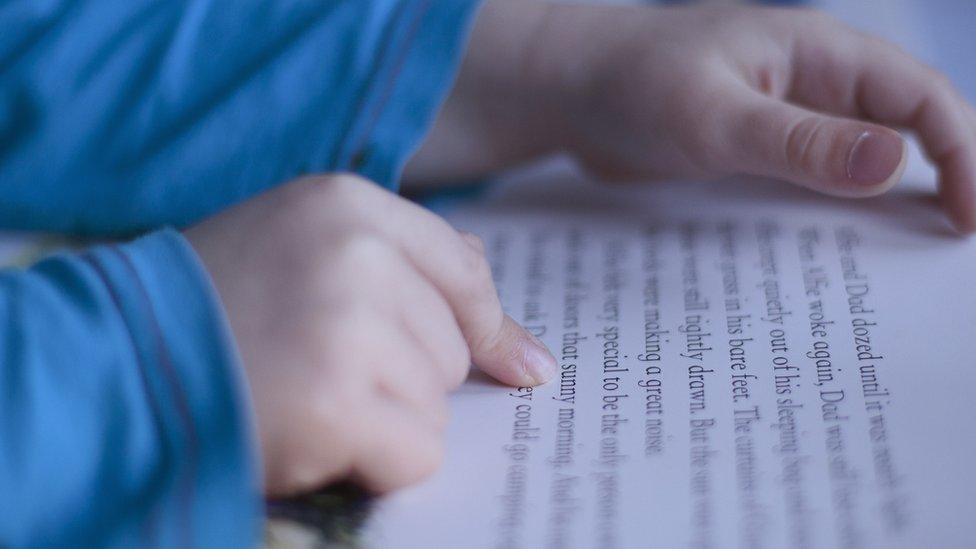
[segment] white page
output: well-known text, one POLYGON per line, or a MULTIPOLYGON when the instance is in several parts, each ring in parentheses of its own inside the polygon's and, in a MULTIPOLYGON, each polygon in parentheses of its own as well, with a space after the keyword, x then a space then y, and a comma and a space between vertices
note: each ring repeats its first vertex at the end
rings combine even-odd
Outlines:
POLYGON ((563 171, 528 174, 500 186, 485 200, 448 211, 451 223, 484 236, 506 312, 541 334, 560 362, 561 376, 530 392, 503 387, 476 373, 453 397, 445 466, 428 482, 385 498, 367 528, 369 544, 387 547, 914 547, 973 547, 976 479, 972 466, 976 412, 970 395, 976 384, 976 242, 954 236, 933 200, 930 170, 912 169, 906 184, 885 197, 860 202, 825 198, 775 182, 652 185, 642 189, 594 187, 563 171))

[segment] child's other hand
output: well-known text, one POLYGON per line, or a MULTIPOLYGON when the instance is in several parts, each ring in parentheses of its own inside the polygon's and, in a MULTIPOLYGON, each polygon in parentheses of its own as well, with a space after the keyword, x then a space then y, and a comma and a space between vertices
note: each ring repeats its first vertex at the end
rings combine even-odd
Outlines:
POLYGON ((901 176, 906 155, 902 138, 892 127, 916 131, 929 157, 938 165, 942 204, 960 231, 976 231, 976 113, 943 76, 888 43, 853 30, 821 13, 807 10, 731 7, 679 8, 554 4, 521 0, 492 0, 482 8, 456 85, 423 146, 407 166, 407 179, 425 181, 473 176, 559 150, 571 151, 594 174, 605 179, 714 178, 738 174, 779 178, 829 194, 852 197, 876 195, 890 188, 901 176))
POLYGON ((957 227, 964 232, 976 231, 976 113, 944 76, 886 42, 855 31, 824 14, 807 10, 746 8, 706 9, 559 6, 549 9, 538 43, 535 65, 563 88, 581 91, 568 108, 570 147, 592 171, 609 178, 712 177, 741 174, 775 177, 833 195, 856 197, 883 193, 901 178, 906 155, 902 138, 891 127, 917 131, 926 152, 939 168, 941 201, 957 227))
POLYGON ((442 433, 446 420, 446 393, 463 381, 472 362, 507 385, 536 385, 555 373, 556 362, 542 345, 502 312, 481 243, 472 235, 462 235, 434 214, 353 175, 305 179, 268 192, 186 231, 214 281, 240 350, 253 400, 264 466, 266 493, 279 496, 312 489, 347 476, 376 492, 389 490, 418 480, 436 469, 442 454, 442 433))

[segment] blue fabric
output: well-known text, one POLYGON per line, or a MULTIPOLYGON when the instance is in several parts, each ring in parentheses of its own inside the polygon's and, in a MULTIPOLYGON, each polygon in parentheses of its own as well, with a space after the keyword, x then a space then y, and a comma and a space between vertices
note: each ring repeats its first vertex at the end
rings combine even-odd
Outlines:
POLYGON ((391 187, 403 162, 419 140, 452 76, 472 0, 305 0, 39 1, 22 0, 0 4, 0 138, 3 193, 0 197, 0 226, 65 230, 77 233, 125 233, 169 224, 183 226, 278 183, 308 172, 357 171, 391 187))
POLYGON ((232 341, 209 281, 183 236, 166 226, 180 227, 306 172, 355 170, 390 188, 434 115, 455 71, 474 0, 345 0, 109 1, 24 0, 0 2, 0 214, 0 227, 105 235, 151 233, 128 244, 104 246, 45 260, 27 270, 0 270, 0 544, 4 546, 247 546, 258 541, 261 514, 255 449, 246 395, 232 341))
POLYGON ((98 247, 79 254, 61 255, 42 261, 26 271, 7 270, 0 274, 0 356, 4 357, 0 391, 0 535, 3 546, 69 546, 158 544, 164 546, 202 546, 218 540, 242 547, 256 540, 259 510, 249 418, 233 348, 205 276, 185 240, 173 230, 162 230, 129 244, 98 247))

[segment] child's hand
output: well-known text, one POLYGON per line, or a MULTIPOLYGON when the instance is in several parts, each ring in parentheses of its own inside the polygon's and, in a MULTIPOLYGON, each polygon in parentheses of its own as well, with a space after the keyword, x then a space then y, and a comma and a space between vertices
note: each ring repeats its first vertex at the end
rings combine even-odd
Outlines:
POLYGON ((437 175, 430 167, 453 164, 435 164, 432 154, 450 149, 449 134, 482 135, 484 140, 456 140, 465 148, 469 165, 478 168, 515 161, 546 150, 569 149, 595 174, 610 179, 713 177, 742 174, 779 178, 837 196, 867 196, 884 192, 900 178, 905 159, 903 140, 891 127, 917 131, 929 157, 938 165, 942 203, 960 230, 976 231, 976 113, 943 76, 884 41, 863 35, 820 13, 793 9, 733 8, 653 8, 633 6, 552 5, 514 0, 493 0, 482 10, 459 81, 433 134, 410 167, 421 175, 437 175))
POLYGON ((480 241, 471 235, 462 235, 437 216, 366 181, 350 176, 331 176, 298 181, 248 201, 187 231, 187 236, 215 281, 241 354, 253 398, 264 464, 266 492, 276 496, 311 489, 349 475, 372 490, 385 491, 417 480, 435 470, 442 453, 441 431, 446 423, 446 392, 463 382, 471 361, 504 384, 536 385, 555 373, 556 362, 542 345, 502 312, 480 241))

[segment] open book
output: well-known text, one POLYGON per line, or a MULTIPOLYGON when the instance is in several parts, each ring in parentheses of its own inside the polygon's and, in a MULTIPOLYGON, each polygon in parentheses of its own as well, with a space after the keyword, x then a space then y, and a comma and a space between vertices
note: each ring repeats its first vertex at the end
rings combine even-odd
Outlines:
POLYGON ((976 540, 971 521, 976 517, 976 399, 976 241, 954 235, 935 203, 930 171, 910 169, 907 182, 885 197, 862 201, 831 199, 769 180, 706 184, 671 183, 629 188, 588 185, 571 171, 556 168, 525 174, 492 190, 484 199, 444 210, 452 224, 483 236, 505 309, 551 347, 561 368, 551 383, 535 388, 506 388, 475 372, 453 398, 444 468, 428 482, 381 500, 364 530, 369 545, 399 547, 972 547, 976 540))
MULTIPOLYGON (((545 341, 555 353, 561 370, 550 383, 533 389, 504 387, 475 372, 453 398, 443 470, 425 483, 372 503, 350 490, 271 504, 270 545, 314 540, 320 535, 295 526, 300 523, 327 530, 342 543, 397 547, 935 547, 973 547, 976 510, 976 425, 976 240, 955 236, 934 202, 931 173, 915 165, 904 184, 885 197, 864 201, 834 200, 776 182, 670 183, 627 188, 591 185, 560 165, 521 174, 491 189, 484 198, 441 208, 452 224, 483 236, 506 311, 545 341)), ((0 256, 25 265, 44 242, 0 237, 0 256)))

